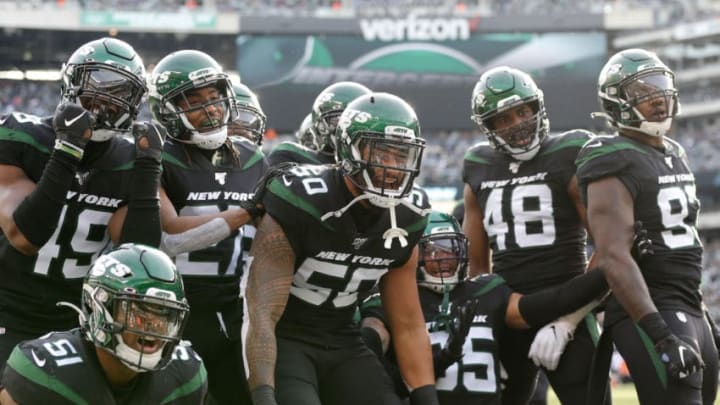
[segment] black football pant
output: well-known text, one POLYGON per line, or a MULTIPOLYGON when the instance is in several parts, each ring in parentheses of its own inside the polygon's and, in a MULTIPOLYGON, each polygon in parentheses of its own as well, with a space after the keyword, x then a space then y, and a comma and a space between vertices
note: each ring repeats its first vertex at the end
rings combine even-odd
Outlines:
POLYGON ((358 338, 357 344, 348 347, 328 349, 297 341, 279 338, 277 343, 278 353, 276 368, 276 398, 279 405, 401 405, 401 401, 395 392, 393 384, 376 355, 358 338))
MULTIPOLYGON (((562 404, 567 405, 585 405, 590 375, 590 369, 598 336, 598 331, 593 316, 587 316, 578 325, 573 338, 568 344, 560 360, 557 369, 553 371, 545 370, 549 382, 562 404)), ((538 374, 538 368, 528 357, 529 349, 537 330, 515 330, 506 328, 500 340, 500 355, 501 361, 508 375, 502 395, 502 405, 524 405, 529 402, 533 394, 538 374)), ((605 404, 609 405, 611 401, 609 392, 605 404)))
POLYGON ((242 301, 239 300, 217 310, 206 309, 193 307, 185 329, 183 338, 191 341, 193 349, 201 356, 208 374, 208 389, 212 403, 219 405, 252 405, 247 384, 244 367, 241 334, 243 312, 242 301))
POLYGON ((704 317, 697 317, 681 311, 667 310, 660 312, 673 333, 696 348, 701 355, 705 364, 703 371, 679 381, 669 377, 651 342, 629 318, 612 325, 611 332, 616 347, 625 360, 634 383, 641 404, 654 405, 670 404, 697 405, 713 405, 717 391, 718 371, 718 354, 708 325, 704 317))

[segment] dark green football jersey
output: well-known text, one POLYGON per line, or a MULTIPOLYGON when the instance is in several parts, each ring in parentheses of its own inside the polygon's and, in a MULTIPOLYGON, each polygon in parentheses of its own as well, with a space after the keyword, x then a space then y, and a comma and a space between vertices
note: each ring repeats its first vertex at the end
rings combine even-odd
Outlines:
POLYGON ((18 404, 102 404, 107 405, 120 404, 135 405, 180 404, 197 405, 203 403, 207 390, 207 375, 201 359, 192 349, 187 341, 175 347, 172 359, 164 369, 151 372, 139 373, 128 387, 114 388, 110 385, 98 360, 94 345, 84 339, 79 328, 64 332, 53 332, 37 339, 23 342, 16 346, 5 366, 2 377, 2 384, 18 404))
MULTIPOLYGON (((77 326, 77 314, 71 309, 56 306, 56 302, 65 301, 79 304, 82 281, 92 263, 110 244, 107 224, 114 212, 128 203, 135 153, 134 144, 126 138, 116 137, 106 142, 90 142, 85 149, 85 155, 69 191, 54 234, 35 256, 26 256, 12 247, 4 234, 0 234, 0 325, 39 335, 52 330, 64 330, 77 326)), ((55 136, 52 126, 52 117, 44 118, 18 113, 0 118, 0 164, 19 167, 31 181, 38 182, 54 148, 55 136)))
MULTIPOLYGON (((579 184, 583 198, 587 201, 587 186, 594 181, 609 176, 617 177, 627 188, 634 200, 634 218, 641 221, 653 243, 654 254, 644 257, 638 263, 657 309, 674 309, 686 311, 701 316, 700 307, 701 297, 699 292, 702 264, 702 247, 696 228, 700 205, 696 192, 694 175, 689 168, 683 148, 675 141, 665 137, 665 148, 661 150, 623 136, 607 137, 599 137, 585 145, 577 159, 579 184)), ((611 322, 626 315, 617 302, 613 299, 607 306, 607 321, 611 322)))
MULTIPOLYGON (((452 321, 448 314, 453 305, 461 304, 470 299, 477 298, 481 301, 463 348, 464 355, 461 360, 449 366, 443 374, 436 376, 436 387, 441 405, 473 405, 480 404, 491 405, 500 404, 501 392, 501 368, 499 354, 500 335, 505 328, 505 315, 512 290, 507 285, 501 275, 489 274, 461 282, 452 290, 446 300, 444 295, 422 287, 418 287, 419 296, 431 341, 433 353, 439 352, 448 339, 447 323, 452 321)), ((385 321, 379 295, 374 295, 362 303, 361 312, 363 317, 372 316, 385 321)))
POLYGON ((310 149, 304 146, 294 142, 282 142, 273 148, 273 149, 267 157, 269 165, 274 166, 281 163, 288 162, 293 162, 301 164, 310 164, 314 165, 327 164, 336 164, 334 155, 329 154, 310 149))
MULTIPOLYGON (((359 331, 353 321, 359 295, 368 292, 388 270, 406 264, 426 225, 427 218, 402 205, 396 207, 397 225, 408 233, 404 247, 396 238, 389 249, 385 248, 383 235, 390 227, 390 213, 388 209, 367 208, 358 202, 339 217, 331 216, 323 220, 323 214, 339 211, 354 198, 347 189, 339 168, 326 165, 301 165, 289 169, 270 181, 263 203, 268 214, 281 225, 295 253, 295 271, 289 298, 285 311, 276 328, 277 336, 329 347, 337 347, 357 342, 359 331)), ((430 207, 426 201, 419 208, 426 209, 430 207)))
POLYGON ((530 293, 548 286, 559 284, 585 271, 586 263, 586 232, 573 202, 568 193, 568 186, 575 173, 575 159, 580 148, 593 135, 587 131, 575 130, 545 139, 537 155, 532 160, 520 162, 500 153, 487 143, 477 145, 470 149, 464 159, 463 180, 470 186, 478 201, 483 215, 483 221, 492 253, 493 271, 503 276, 514 290, 523 293, 530 293))
MULTIPOLYGON (((239 206, 240 202, 252 198, 255 185, 267 168, 265 157, 256 145, 243 139, 233 138, 234 152, 227 144, 212 152, 171 140, 166 142, 163 157, 162 185, 179 216, 212 214, 239 206)), ((251 225, 245 225, 225 239, 212 246, 192 252, 179 254, 175 258, 176 265, 183 276, 187 296, 191 306, 218 306, 236 299, 239 295, 239 280, 243 273, 243 247, 249 243, 242 240, 244 236, 255 235, 251 225)))

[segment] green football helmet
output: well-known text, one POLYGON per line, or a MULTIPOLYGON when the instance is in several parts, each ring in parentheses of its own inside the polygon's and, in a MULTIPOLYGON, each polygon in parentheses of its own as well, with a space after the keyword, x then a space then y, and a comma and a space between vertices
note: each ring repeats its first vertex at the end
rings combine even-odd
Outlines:
POLYGON ((371 93, 370 89, 361 84, 354 82, 345 81, 335 83, 325 88, 315 99, 312 108, 312 124, 316 134, 319 150, 328 153, 334 153, 336 144, 335 139, 337 124, 341 114, 348 104, 360 96, 371 93))
POLYGON ((312 150, 318 150, 319 148, 317 137, 314 130, 312 126, 312 115, 310 112, 303 120, 295 135, 297 139, 298 143, 312 150))
POLYGON ((78 103, 95 115, 96 120, 91 139, 97 142, 106 141, 120 132, 128 131, 138 113, 140 105, 146 95, 147 89, 145 82, 145 68, 141 58, 130 45, 123 41, 112 38, 102 38, 84 44, 73 53, 61 69, 61 101, 78 103))
POLYGON ((237 115, 235 119, 229 127, 230 135, 238 135, 249 139, 258 145, 262 145, 263 137, 265 132, 267 120, 257 97, 254 92, 245 85, 241 83, 237 83, 233 85, 237 115))
POLYGON ((380 198, 369 199, 372 204, 383 206, 383 198, 397 199, 406 196, 411 190, 414 180, 419 173, 425 142, 420 136, 420 125, 415 112, 409 104, 397 96, 386 93, 371 93, 360 97, 349 103, 343 112, 338 122, 336 160, 340 164, 345 175, 363 192, 380 198))
POLYGON ((611 126, 617 129, 625 129, 640 132, 648 135, 661 137, 665 135, 672 125, 672 119, 679 113, 680 107, 674 74, 654 53, 641 49, 629 49, 618 52, 611 57, 601 71, 598 80, 598 94, 602 113, 593 113, 593 117, 600 116, 605 117, 611 126), (644 117, 637 106, 648 101, 653 101, 654 117, 644 117))
POLYGON ((517 69, 501 66, 489 70, 481 75, 473 90, 471 103, 472 109, 471 118, 488 138, 495 149, 517 160, 525 161, 533 158, 538 152, 542 143, 548 135, 549 123, 545 109, 543 93, 529 75, 517 69), (514 108, 526 104, 531 108, 534 115, 520 123, 504 129, 496 129, 494 124, 498 116, 514 108))
POLYGON ((139 372, 161 369, 169 362, 174 348, 180 341, 189 309, 185 296, 182 279, 171 259, 161 251, 150 247, 133 244, 123 244, 116 249, 99 257, 92 266, 83 283, 82 298, 83 328, 86 338, 97 346, 111 353, 130 369, 139 372))
POLYGON ((419 242, 419 257, 417 273, 417 281, 419 285, 439 293, 451 290, 466 277, 468 260, 468 242, 457 220, 450 215, 437 211, 432 211, 429 216, 427 225, 419 242))
POLYGON ((170 54, 159 61, 154 70, 149 83, 150 106, 153 117, 167 129, 169 136, 181 142, 194 145, 203 149, 214 150, 223 145, 227 138, 227 126, 235 117, 235 106, 233 86, 227 75, 223 73, 222 68, 211 56, 196 50, 181 50, 170 54), (200 99, 192 94, 197 90, 213 86, 217 91, 217 98, 200 99), (197 112, 203 112, 205 120, 196 128, 187 116, 197 112))

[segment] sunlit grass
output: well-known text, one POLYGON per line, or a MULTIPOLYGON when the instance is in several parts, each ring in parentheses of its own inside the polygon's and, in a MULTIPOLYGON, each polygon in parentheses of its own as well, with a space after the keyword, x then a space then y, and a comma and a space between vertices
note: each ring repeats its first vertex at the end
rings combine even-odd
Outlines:
MULTIPOLYGON (((618 384, 612 387, 612 405, 638 405, 639 403, 635 392, 634 385, 630 383, 626 384, 618 384)), ((548 405, 561 405, 551 388, 548 393, 548 405)), ((720 405, 720 400, 716 399, 715 405, 720 405)))

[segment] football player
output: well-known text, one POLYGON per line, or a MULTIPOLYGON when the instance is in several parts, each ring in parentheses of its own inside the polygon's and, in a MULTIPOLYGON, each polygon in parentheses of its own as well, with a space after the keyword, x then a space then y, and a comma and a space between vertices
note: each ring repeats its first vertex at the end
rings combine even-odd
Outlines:
MULTIPOLYGON (((499 404, 502 396, 499 350, 505 343, 502 338, 507 328, 524 329, 541 326, 564 314, 578 309, 594 298, 607 292, 607 284, 601 271, 593 271, 557 287, 524 296, 513 291, 499 274, 489 274, 466 279, 468 243, 456 218, 433 210, 419 244, 420 253, 417 271, 417 287, 427 327, 431 337, 437 389, 440 403, 450 405, 499 404)), ((363 338, 376 353, 385 353, 390 334, 385 326, 384 317, 379 296, 371 296, 361 306, 363 317, 363 338)))
POLYGON ((254 92, 245 85, 241 83, 235 83, 233 86, 237 116, 228 126, 228 135, 233 136, 243 136, 259 146, 262 145, 263 138, 266 128, 267 119, 264 113, 257 97, 254 92))
POLYGON ((427 204, 419 206, 406 198, 419 171, 424 144, 415 112, 404 100, 386 93, 370 93, 349 103, 340 117, 337 128, 339 165, 302 165, 293 167, 272 178, 262 201, 266 210, 252 247, 253 258, 246 293, 249 314, 246 341, 246 357, 249 368, 249 382, 255 405, 290 404, 322 405, 400 404, 392 383, 373 353, 366 348, 353 321, 358 296, 379 283, 388 322, 394 333, 394 347, 402 376, 410 388, 413 405, 437 404, 429 342, 415 286, 418 241, 426 224, 427 204))
POLYGON ((599 74, 598 89, 601 113, 620 136, 599 137, 583 147, 577 159, 579 185, 587 205, 588 219, 594 240, 597 264, 605 269, 613 294, 606 308, 604 327, 628 365, 641 404, 713 404, 717 392, 718 355, 709 326, 704 319, 700 289, 703 250, 696 227, 700 205, 695 193, 695 181, 682 146, 666 136, 679 109, 674 73, 653 53, 642 49, 627 49, 612 55, 599 74), (640 219, 645 225, 655 253, 636 263, 623 251, 632 241, 632 224, 640 219))
POLYGON ((92 263, 109 244, 132 241, 157 246, 161 240, 157 192, 159 186, 161 153, 164 137, 164 128, 153 124, 135 122, 139 106, 146 93, 145 69, 141 58, 129 44, 113 38, 102 38, 83 45, 72 54, 62 68, 61 101, 52 117, 41 117, 20 113, 0 117, 0 264, 3 270, 0 279, 0 365, 4 363, 14 346, 21 341, 34 338, 53 330, 65 330, 77 325, 73 312, 55 305, 59 301, 79 303, 82 280, 92 263))
POLYGON ((314 130, 312 126, 312 115, 310 112, 303 120, 295 134, 298 143, 303 146, 311 150, 317 151, 319 148, 317 137, 314 130))
MULTIPOLYGON (((544 104, 543 93, 528 74, 510 67, 496 67, 482 74, 472 93, 472 119, 489 140, 470 148, 465 157, 463 171, 465 211, 463 230, 469 240, 469 272, 471 276, 490 272, 500 274, 514 291, 526 294, 559 284, 583 273, 587 266, 586 248, 585 211, 578 192, 574 161, 581 146, 593 136, 588 131, 574 130, 552 137, 548 136, 549 123, 544 104)), ((501 353, 502 361, 509 375, 504 403, 525 403, 532 393, 538 370, 536 364, 558 369, 547 371, 548 379, 563 404, 584 404, 590 364, 595 346, 592 338, 596 325, 591 315, 578 328, 558 366, 553 359, 528 358, 528 351, 538 330, 507 331, 501 353)), ((572 314, 571 319, 554 324, 565 344, 584 314, 572 314)))
POLYGON ((170 258, 157 249, 135 244, 123 244, 113 251, 99 257, 89 271, 82 286, 82 309, 75 307, 80 315, 80 327, 66 331, 52 332, 36 339, 22 342, 13 351, 3 372, 0 403, 4 405, 39 403, 51 404, 68 403, 111 404, 119 403, 136 404, 202 404, 207 390, 206 374, 201 358, 193 351, 188 342, 179 342, 189 308, 184 293, 182 280, 170 258))
POLYGON ((193 310, 183 337, 192 341, 197 351, 204 359, 208 372, 210 394, 219 404, 248 404, 250 400, 243 365, 240 333, 243 316, 240 284, 243 273, 243 235, 259 211, 245 204, 251 200, 255 184, 267 168, 264 157, 258 146, 240 137, 228 137, 228 125, 234 118, 232 84, 220 65, 210 56, 197 50, 184 50, 171 53, 158 62, 150 80, 150 103, 153 117, 167 128, 169 137, 164 150, 162 185, 160 191, 163 234, 163 250, 173 257, 186 285, 188 300, 193 310))
POLYGON ((315 133, 318 150, 313 150, 293 142, 284 142, 277 145, 268 156, 268 163, 273 166, 285 162, 291 162, 311 164, 336 164, 335 135, 339 117, 349 103, 360 96, 371 93, 368 88, 358 83, 352 82, 338 82, 329 86, 319 93, 313 103, 312 110, 312 120, 311 127, 315 133))

